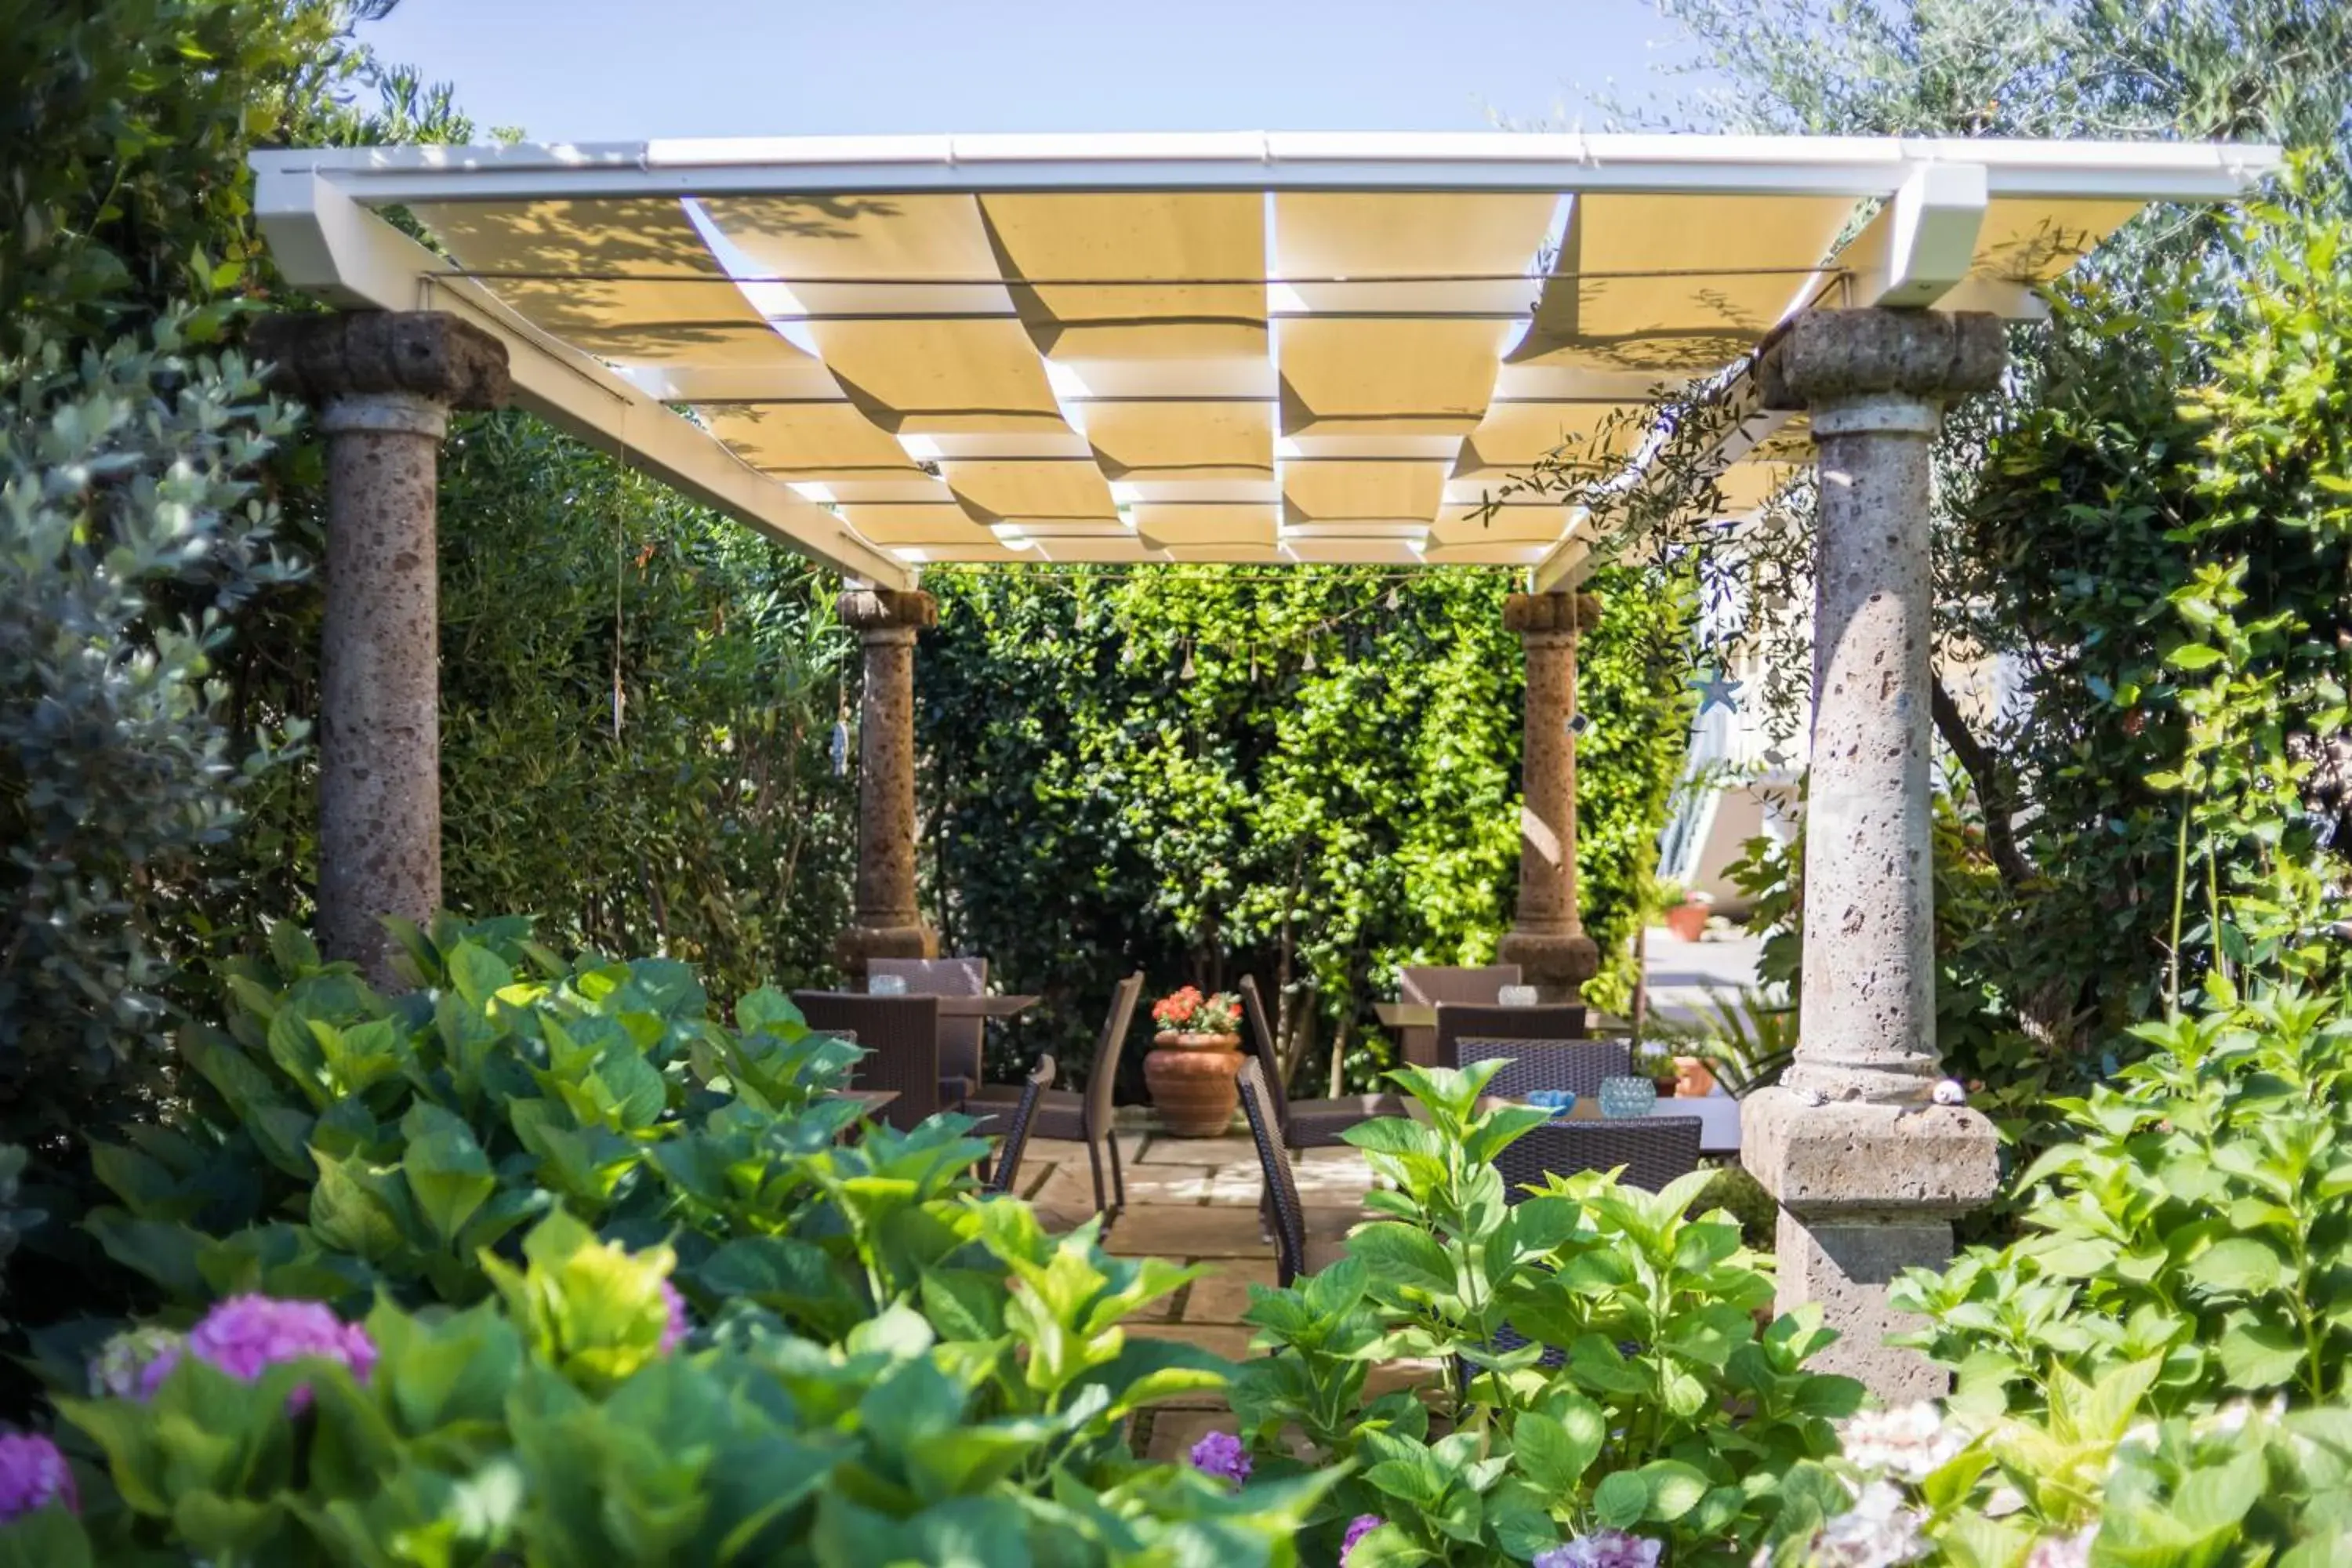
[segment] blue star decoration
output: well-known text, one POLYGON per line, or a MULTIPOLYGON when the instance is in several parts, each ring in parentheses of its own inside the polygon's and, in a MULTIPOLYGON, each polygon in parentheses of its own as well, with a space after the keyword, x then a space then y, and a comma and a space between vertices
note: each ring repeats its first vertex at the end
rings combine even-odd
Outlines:
POLYGON ((1730 711, 1738 711, 1738 695, 1743 683, 1730 679, 1720 671, 1714 671, 1699 679, 1694 685, 1701 696, 1700 715, 1719 705, 1730 711))

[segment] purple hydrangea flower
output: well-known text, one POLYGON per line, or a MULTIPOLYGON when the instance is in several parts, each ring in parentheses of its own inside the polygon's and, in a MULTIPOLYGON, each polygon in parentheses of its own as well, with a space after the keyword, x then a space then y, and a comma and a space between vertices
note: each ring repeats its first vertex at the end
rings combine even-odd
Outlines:
POLYGON ((1537 1554, 1532 1568, 1656 1568, 1663 1550, 1662 1542, 1606 1528, 1537 1554))
POLYGON ((1205 1474, 1224 1479, 1237 1489, 1248 1479, 1254 1467, 1239 1437, 1232 1433, 1215 1431, 1203 1436, 1190 1451, 1190 1461, 1196 1469, 1205 1474))
POLYGON ((1386 1522, 1381 1516, 1362 1513, 1351 1521, 1344 1536, 1339 1568, 1345 1568, 1355 1547, 1363 1537, 1386 1522))
POLYGON ((184 1350, 184 1339, 178 1332, 156 1327, 141 1327, 112 1335, 89 1366, 92 1396, 149 1400, 184 1350))
POLYGON ((0 1435, 0 1525, 59 1501, 72 1513, 79 1512, 78 1494, 69 1467, 55 1443, 46 1436, 21 1434, 0 1435))
POLYGON ((688 1305, 682 1295, 669 1280, 666 1279, 659 1285, 667 1310, 667 1318, 660 1345, 661 1354, 669 1355, 685 1340, 692 1329, 692 1321, 688 1305))
MULTIPOLYGON (((248 1293, 217 1302, 185 1339, 186 1352, 242 1381, 256 1381, 268 1366, 309 1357, 334 1361, 347 1366, 358 1381, 366 1382, 377 1359, 376 1348, 362 1325, 343 1323, 326 1305, 313 1301, 283 1300, 248 1293)), ((156 1357, 145 1369, 142 1397, 151 1394, 180 1360, 177 1349, 156 1357)), ((289 1411, 299 1412, 310 1404, 310 1390, 298 1387, 289 1403, 289 1411)))

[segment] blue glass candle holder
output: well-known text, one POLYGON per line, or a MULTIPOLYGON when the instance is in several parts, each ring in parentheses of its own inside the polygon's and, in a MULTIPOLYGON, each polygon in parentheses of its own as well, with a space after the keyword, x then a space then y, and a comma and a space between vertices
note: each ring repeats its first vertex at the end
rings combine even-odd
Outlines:
POLYGON ((1605 1078, 1601 1084, 1600 1105, 1603 1118, 1633 1118, 1646 1116, 1654 1108, 1657 1093, 1655 1083, 1647 1078, 1625 1076, 1605 1078))
POLYGON ((1572 1110, 1578 1097, 1573 1091, 1563 1089, 1537 1089, 1528 1092, 1527 1099, 1530 1105, 1549 1110, 1555 1119, 1566 1118, 1572 1110))

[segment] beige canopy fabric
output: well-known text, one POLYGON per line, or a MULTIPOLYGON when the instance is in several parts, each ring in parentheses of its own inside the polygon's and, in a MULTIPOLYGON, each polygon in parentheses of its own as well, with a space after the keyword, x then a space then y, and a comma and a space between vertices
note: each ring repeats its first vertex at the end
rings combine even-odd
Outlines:
MULTIPOLYGON (((1582 518, 1531 479, 1562 448, 1588 465, 1640 464, 1649 401, 1693 384, 1728 390, 1773 326, 1810 304, 1904 303, 2033 314, 2032 287, 2060 274, 2152 200, 2224 200, 2276 162, 2269 148, 1490 135, 826 139, 606 148, 389 149, 257 154, 263 226, 296 282, 347 301, 463 308, 508 337, 523 395, 846 571, 884 581, 939 562, 1327 561, 1571 569, 1582 518), (444 254, 415 247, 366 209, 398 204, 415 214, 444 254)), ((1803 458, 1802 426, 1760 417, 1723 448, 1727 506, 1759 506, 1803 458)))

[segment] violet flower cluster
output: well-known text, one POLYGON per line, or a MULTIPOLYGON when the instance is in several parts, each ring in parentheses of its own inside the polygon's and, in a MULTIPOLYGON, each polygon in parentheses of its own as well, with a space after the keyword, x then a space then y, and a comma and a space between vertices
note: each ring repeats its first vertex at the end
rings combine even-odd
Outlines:
POLYGON ((667 1307, 667 1316, 660 1343, 660 1353, 666 1356, 673 1352, 690 1332, 693 1325, 688 1304, 682 1295, 669 1280, 666 1279, 661 1281, 660 1289, 667 1307))
POLYGON ((1339 1568, 1346 1568, 1352 1552, 1362 1538, 1386 1522, 1381 1515, 1363 1514, 1355 1517, 1350 1522, 1344 1536, 1339 1560, 1339 1568))
MULTIPOLYGON (((329 1307, 315 1301, 283 1300, 250 1293, 228 1298, 215 1304, 179 1344, 162 1348, 138 1370, 136 1396, 150 1398, 185 1353, 242 1381, 256 1381, 270 1366, 304 1359, 328 1360, 342 1364, 362 1383, 368 1379, 377 1358, 376 1348, 362 1325, 344 1323, 329 1307)), ((310 1405, 310 1390, 297 1388, 289 1402, 289 1411, 298 1412, 310 1405)))
POLYGON ((45 1435, 12 1434, 0 1435, 0 1525, 59 1501, 71 1512, 79 1513, 79 1497, 68 1464, 54 1442, 45 1435))
POLYGON ((1538 1553, 1533 1561, 1533 1568, 1656 1568, 1663 1552, 1663 1542, 1605 1528, 1538 1553))
POLYGON ((1866 1474, 1917 1485, 1968 1447, 1969 1436, 1949 1421, 1934 1402, 1922 1401, 1895 1408, 1860 1413, 1837 1424, 1841 1448, 1846 1459, 1866 1474))
POLYGON ((1193 1468, 1204 1474, 1225 1479, 1237 1489, 1248 1479, 1253 1468, 1252 1462, 1237 1435, 1213 1430, 1200 1439, 1191 1449, 1190 1461, 1193 1468))

